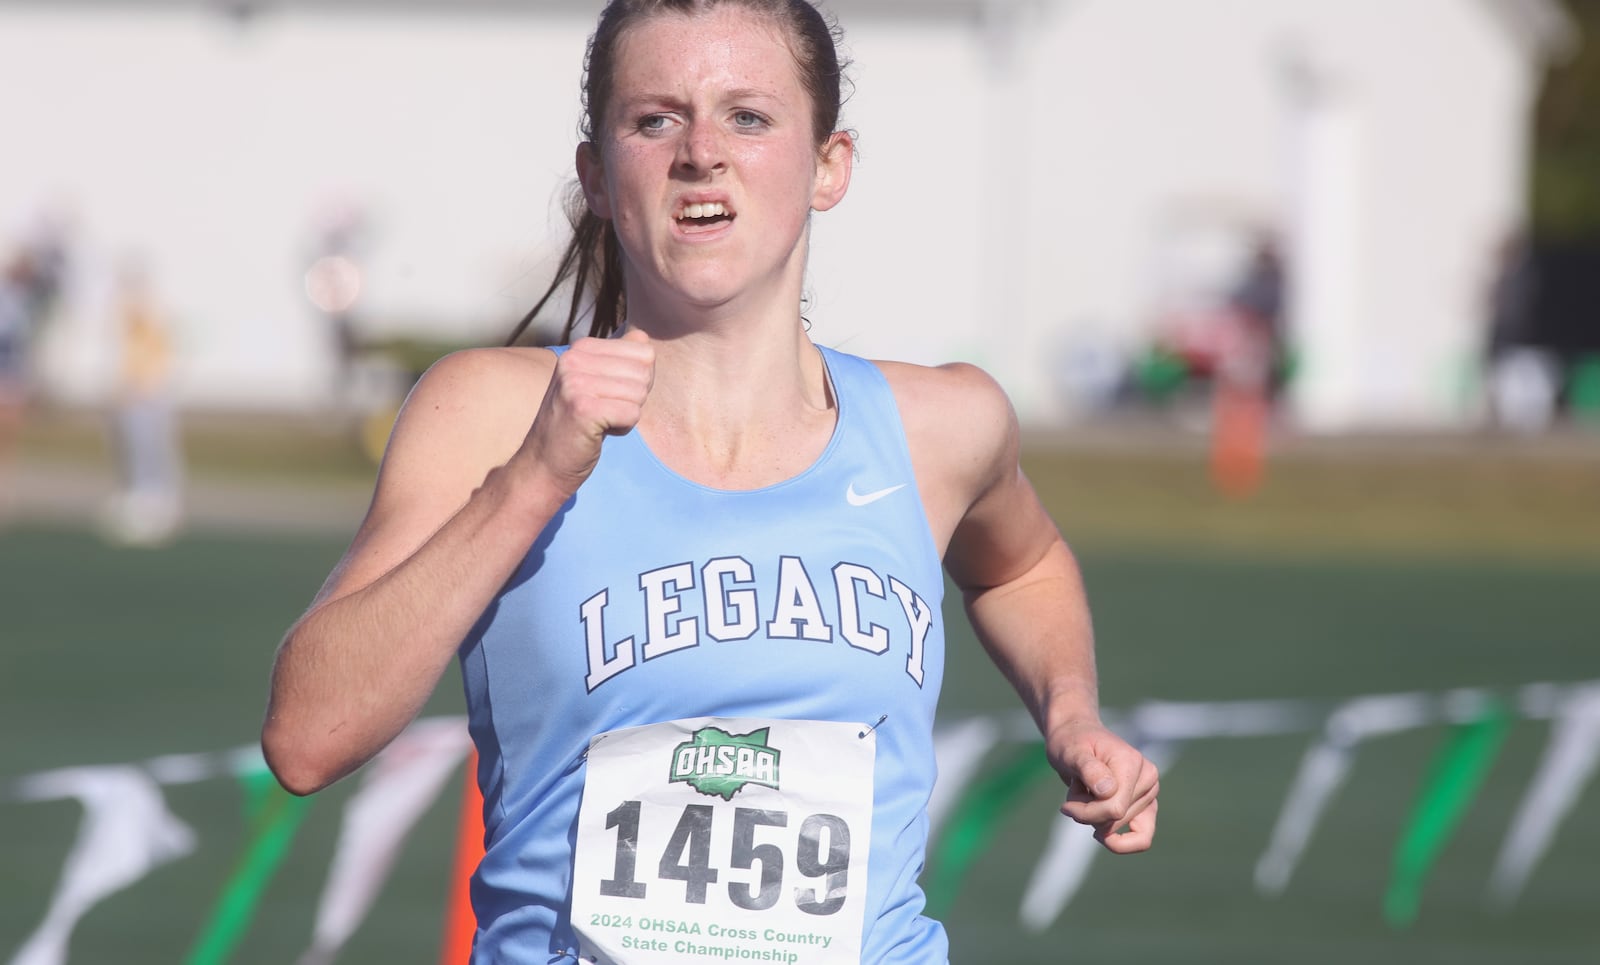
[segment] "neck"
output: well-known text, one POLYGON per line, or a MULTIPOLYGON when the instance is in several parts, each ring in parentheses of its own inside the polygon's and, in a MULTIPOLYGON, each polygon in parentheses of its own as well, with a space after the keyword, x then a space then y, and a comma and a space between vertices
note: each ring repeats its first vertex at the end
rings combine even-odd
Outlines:
POLYGON ((644 417, 667 417, 695 428, 697 436, 704 432, 737 435, 740 429, 762 424, 784 423, 793 412, 826 410, 831 406, 824 368, 797 315, 785 324, 752 324, 662 336, 655 334, 657 357, 656 377, 644 417))
POLYGON ((823 358, 805 333, 796 311, 787 318, 757 319, 681 333, 649 332, 656 340, 656 377, 637 429, 658 457, 681 475, 715 488, 748 489, 773 484, 799 474, 815 460, 831 435, 836 414, 823 358))
POLYGON ((802 242, 773 272, 722 303, 689 305, 677 293, 655 290, 636 275, 628 277, 628 325, 650 334, 656 349, 655 380, 637 428, 657 456, 682 475, 719 488, 756 488, 794 476, 811 464, 830 438, 835 420, 833 401, 821 355, 807 336, 799 312, 806 249, 802 242))
POLYGON ((691 423, 697 430, 730 433, 753 422, 783 421, 785 414, 802 409, 825 410, 829 404, 821 359, 805 333, 799 309, 805 259, 803 245, 769 277, 722 303, 691 305, 669 293, 646 290, 629 279, 627 325, 645 331, 656 342, 657 362, 656 379, 644 418, 667 415, 691 423))

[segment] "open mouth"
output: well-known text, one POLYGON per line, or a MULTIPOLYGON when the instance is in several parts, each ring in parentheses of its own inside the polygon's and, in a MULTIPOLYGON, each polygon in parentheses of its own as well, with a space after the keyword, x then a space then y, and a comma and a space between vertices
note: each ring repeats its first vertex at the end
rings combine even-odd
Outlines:
POLYGON ((722 202, 689 203, 679 211, 676 217, 678 224, 686 230, 694 231, 707 229, 731 222, 734 216, 722 202))

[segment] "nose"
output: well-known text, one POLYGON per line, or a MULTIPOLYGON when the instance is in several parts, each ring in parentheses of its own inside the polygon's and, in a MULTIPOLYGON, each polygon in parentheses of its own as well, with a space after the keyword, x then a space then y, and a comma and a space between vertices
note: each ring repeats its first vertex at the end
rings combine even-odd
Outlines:
POLYGON ((696 120, 688 124, 678 152, 678 168, 685 174, 701 176, 723 170, 726 164, 722 134, 715 124, 696 120))

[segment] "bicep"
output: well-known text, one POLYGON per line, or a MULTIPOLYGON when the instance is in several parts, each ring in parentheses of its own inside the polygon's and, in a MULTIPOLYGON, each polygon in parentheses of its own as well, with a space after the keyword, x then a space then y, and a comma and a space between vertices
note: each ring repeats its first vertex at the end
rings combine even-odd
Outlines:
POLYGON ((954 583, 968 595, 1018 580, 1034 569, 1062 539, 1054 523, 1044 509, 1030 483, 1012 458, 1003 475, 974 501, 955 529, 945 559, 946 567, 954 583))
POLYGON ((1020 466, 1021 432, 1015 412, 999 386, 989 381, 985 398, 967 406, 982 422, 969 433, 977 456, 972 460, 977 469, 971 498, 952 533, 945 562, 952 579, 966 595, 1007 584, 1028 575, 1061 538, 1020 466))
POLYGON ((411 555, 463 506, 491 469, 508 459, 520 438, 504 430, 477 401, 485 376, 483 360, 468 355, 449 356, 429 369, 411 391, 395 422, 378 472, 371 503, 350 545, 316 597, 314 607, 370 586, 411 555))

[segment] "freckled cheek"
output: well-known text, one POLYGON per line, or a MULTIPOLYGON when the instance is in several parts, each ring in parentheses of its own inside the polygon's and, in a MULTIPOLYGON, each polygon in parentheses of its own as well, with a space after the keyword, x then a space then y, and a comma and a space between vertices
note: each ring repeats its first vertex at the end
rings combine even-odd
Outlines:
POLYGON ((670 165, 668 160, 655 157, 656 153, 633 145, 609 144, 606 154, 607 184, 618 221, 631 209, 643 209, 651 205, 660 192, 660 186, 670 165))
POLYGON ((731 161, 748 178, 758 178, 764 182, 775 183, 797 179, 809 179, 812 168, 810 156, 798 152, 790 145, 753 143, 747 142, 735 142, 735 147, 728 152, 731 161))
POLYGON ((790 151, 779 152, 765 151, 758 148, 741 153, 737 160, 743 181, 752 187, 759 186, 760 190, 769 197, 782 197, 786 195, 795 198, 803 208, 808 208, 815 177, 815 167, 810 156, 795 158, 790 151))
POLYGON ((659 205, 657 197, 659 191, 648 179, 628 176, 627 172, 620 172, 620 176, 613 181, 613 218, 617 230, 625 231, 647 220, 659 205))

